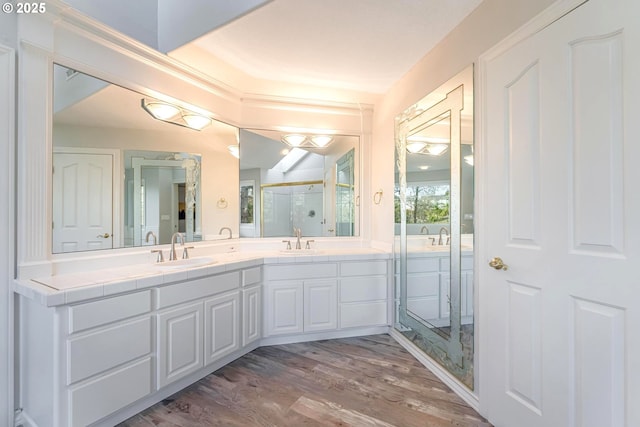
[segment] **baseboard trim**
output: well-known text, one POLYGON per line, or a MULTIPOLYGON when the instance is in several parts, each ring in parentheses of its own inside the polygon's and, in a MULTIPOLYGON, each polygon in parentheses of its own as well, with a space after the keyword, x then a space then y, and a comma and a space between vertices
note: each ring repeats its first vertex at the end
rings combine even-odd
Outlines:
POLYGON ((439 364, 420 350, 406 338, 391 326, 388 333, 393 338, 413 356, 428 369, 433 373, 455 393, 476 411, 480 412, 480 404, 478 396, 471 391, 463 384, 454 377, 439 364))

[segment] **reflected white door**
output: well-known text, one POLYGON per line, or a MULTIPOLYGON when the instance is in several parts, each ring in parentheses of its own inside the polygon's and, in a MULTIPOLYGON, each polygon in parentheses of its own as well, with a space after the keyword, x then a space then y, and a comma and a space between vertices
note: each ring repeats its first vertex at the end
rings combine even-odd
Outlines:
POLYGON ((53 158, 54 171, 53 176, 53 252, 57 253, 112 248, 113 243, 112 230, 112 185, 113 159, 112 155, 96 154, 54 153, 53 158))
POLYGON ((635 0, 591 0, 515 46, 484 56, 484 163, 482 215, 484 222, 480 276, 480 393, 483 413, 497 426, 594 426, 640 426, 640 335, 637 330, 640 324, 640 198, 638 194, 640 182, 640 119, 640 61, 639 2, 635 0), (487 264, 494 257, 501 257, 508 270, 492 268, 487 264))

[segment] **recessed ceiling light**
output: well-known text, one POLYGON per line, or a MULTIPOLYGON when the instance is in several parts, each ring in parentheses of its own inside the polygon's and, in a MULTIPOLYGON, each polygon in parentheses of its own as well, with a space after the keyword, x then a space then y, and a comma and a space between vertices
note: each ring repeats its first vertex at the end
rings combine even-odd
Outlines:
POLYGON ((420 171, 421 170, 425 170, 429 169, 429 166, 427 165, 422 165, 424 166, 419 166, 420 171))

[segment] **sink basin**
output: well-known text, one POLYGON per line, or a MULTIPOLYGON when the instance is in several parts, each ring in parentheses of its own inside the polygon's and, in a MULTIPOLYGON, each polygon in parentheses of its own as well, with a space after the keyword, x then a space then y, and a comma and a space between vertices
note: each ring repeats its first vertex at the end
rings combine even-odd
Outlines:
POLYGON ((316 249, 287 249, 285 250, 281 250, 280 249, 279 254, 284 255, 296 256, 309 255, 315 255, 320 253, 320 251, 316 249))
POLYGON ((198 258, 181 259, 172 261, 168 261, 160 263, 155 264, 156 268, 169 270, 203 266, 215 263, 216 262, 213 258, 209 257, 196 257, 198 258))

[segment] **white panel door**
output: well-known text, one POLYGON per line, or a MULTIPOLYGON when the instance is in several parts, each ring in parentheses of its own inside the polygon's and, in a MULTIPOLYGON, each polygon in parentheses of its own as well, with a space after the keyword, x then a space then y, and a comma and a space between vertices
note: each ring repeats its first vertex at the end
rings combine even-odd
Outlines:
POLYGON ((240 291, 234 291, 233 293, 215 297, 204 301, 205 313, 204 339, 205 357, 205 366, 238 349, 240 345, 240 291))
POLYGON ((303 316, 303 286, 302 282, 285 282, 281 283, 268 283, 265 287, 266 296, 265 313, 265 335, 268 336, 281 334, 298 333, 302 333, 304 329, 303 316))
POLYGON ((242 345, 243 347, 257 340, 261 337, 261 330, 262 320, 261 316, 262 312, 262 286, 256 286, 242 290, 243 309, 242 334, 242 345))
POLYGON ((311 332, 337 329, 337 307, 338 303, 337 294, 337 280, 319 280, 317 281, 304 281, 304 332, 311 332))
POLYGON ((112 155, 98 154, 54 153, 53 158, 53 225, 53 253, 113 248, 112 199, 112 190, 113 159, 112 155))
POLYGON ((482 411, 495 426, 640 426, 640 374, 640 335, 631 329, 640 325, 640 283, 637 276, 640 259, 640 199, 636 188, 640 183, 639 105, 640 47, 640 3, 636 0, 592 0, 513 46, 484 56, 484 107, 482 215, 484 222, 480 276, 480 388, 482 411), (487 264, 494 257, 500 257, 508 269, 497 269, 487 264))
POLYGON ((158 339, 158 388, 162 387, 191 373, 203 367, 203 302, 198 302, 193 304, 159 313, 157 317, 158 339))

